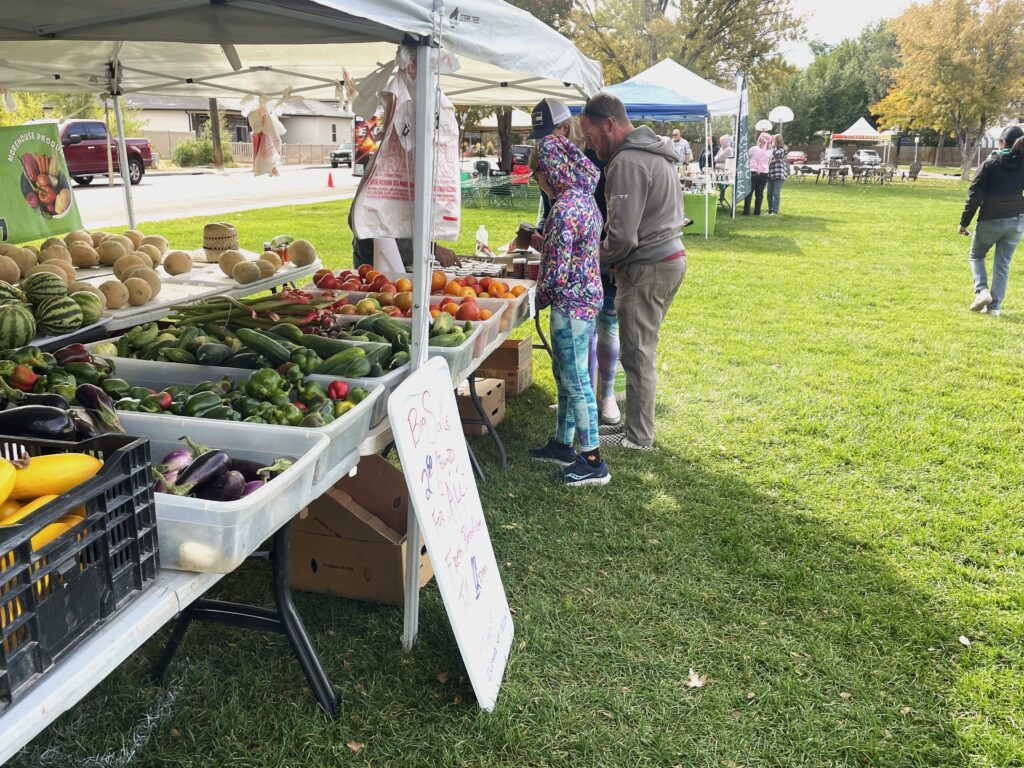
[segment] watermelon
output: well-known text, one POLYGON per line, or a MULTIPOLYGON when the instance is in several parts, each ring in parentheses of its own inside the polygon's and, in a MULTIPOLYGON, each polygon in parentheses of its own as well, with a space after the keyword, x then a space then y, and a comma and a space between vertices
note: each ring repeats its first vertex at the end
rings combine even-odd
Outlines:
POLYGON ((66 296, 46 298, 41 304, 37 305, 35 310, 37 323, 45 334, 56 336, 72 332, 80 328, 83 323, 83 311, 76 301, 66 296))
POLYGON ((83 325, 88 325, 97 322, 102 315, 104 308, 104 303, 103 299, 93 293, 86 291, 80 291, 70 295, 71 299, 76 302, 81 309, 83 314, 83 325))
POLYGON ((26 295, 19 289, 4 281, 0 281, 0 304, 6 304, 14 302, 26 302, 26 295))
POLYGON ((9 349, 21 347, 30 343, 36 334, 36 322, 31 310, 27 305, 18 303, 11 303, 0 306, 0 348, 9 349))
POLYGON ((54 274, 46 272, 39 272, 23 280, 20 285, 27 296, 30 303, 34 305, 39 305, 48 298, 61 297, 67 297, 67 286, 65 280, 54 274))

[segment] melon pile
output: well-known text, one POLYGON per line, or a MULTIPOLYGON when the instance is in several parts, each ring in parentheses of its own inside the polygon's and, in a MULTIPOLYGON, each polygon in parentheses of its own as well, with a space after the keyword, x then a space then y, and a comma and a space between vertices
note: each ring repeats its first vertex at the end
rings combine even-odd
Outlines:
POLYGON ((27 345, 38 335, 55 336, 67 334, 98 321, 104 311, 104 303, 99 290, 85 284, 81 284, 84 288, 69 294, 68 286, 63 277, 51 272, 37 272, 27 277, 16 287, 5 281, 0 281, 0 346, 5 349, 15 348, 27 345))

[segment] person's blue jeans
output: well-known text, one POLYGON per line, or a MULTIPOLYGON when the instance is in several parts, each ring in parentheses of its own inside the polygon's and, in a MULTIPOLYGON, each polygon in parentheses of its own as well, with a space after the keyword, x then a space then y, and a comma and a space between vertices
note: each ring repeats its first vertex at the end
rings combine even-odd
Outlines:
POLYGON ((557 425, 555 439, 562 444, 572 446, 577 439, 581 453, 599 448, 598 415, 597 406, 589 375, 589 353, 590 339, 594 332, 595 322, 572 319, 552 307, 550 315, 550 333, 553 358, 552 365, 557 391, 557 425))
POLYGON ((989 251, 995 246, 991 287, 990 291, 993 299, 988 309, 1000 309, 1007 288, 1010 263, 1017 245, 1024 235, 1024 214, 1013 217, 981 221, 977 222, 970 249, 970 263, 973 276, 975 293, 989 287, 986 269, 986 259, 989 251))
POLYGON ((768 208, 769 213, 779 214, 780 210, 781 189, 785 179, 769 179, 767 186, 768 208))

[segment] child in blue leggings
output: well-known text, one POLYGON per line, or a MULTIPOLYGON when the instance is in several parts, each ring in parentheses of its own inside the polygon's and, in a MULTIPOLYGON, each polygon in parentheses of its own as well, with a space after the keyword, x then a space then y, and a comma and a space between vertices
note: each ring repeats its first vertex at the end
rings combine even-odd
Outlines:
POLYGON ((604 303, 598 255, 602 222, 594 197, 599 172, 578 147, 565 136, 552 134, 542 139, 530 159, 530 167, 541 188, 554 202, 544 222, 541 272, 537 288, 537 307, 551 307, 550 333, 553 356, 553 371, 558 393, 556 435, 544 446, 529 450, 530 456, 537 460, 555 463, 563 467, 562 479, 569 485, 602 485, 611 481, 607 465, 600 457, 597 405, 589 374, 590 340, 594 333, 596 318, 604 303), (579 453, 573 447, 578 441, 579 453))

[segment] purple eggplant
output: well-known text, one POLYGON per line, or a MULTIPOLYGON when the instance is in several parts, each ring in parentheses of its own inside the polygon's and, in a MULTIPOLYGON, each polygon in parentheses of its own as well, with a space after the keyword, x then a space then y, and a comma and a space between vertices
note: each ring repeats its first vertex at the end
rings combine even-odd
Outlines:
POLYGON ((193 442, 189 436, 183 436, 178 439, 184 441, 195 457, 198 457, 213 450, 213 449, 208 446, 193 442))
POLYGON ((269 466, 262 462, 245 459, 232 458, 230 469, 241 472, 248 482, 259 480, 268 480, 284 471, 294 463, 291 459, 278 459, 269 466))
POLYGON ((56 407, 45 405, 25 405, 0 412, 0 434, 16 436, 57 440, 74 440, 76 431, 76 426, 68 412, 56 407))
POLYGON ((66 411, 69 407, 69 403, 63 396, 53 393, 26 393, 20 401, 20 405, 44 405, 59 408, 66 411))
POLYGON ((172 470, 166 473, 161 473, 161 479, 157 480, 154 486, 154 491, 161 493, 170 493, 169 487, 172 487, 178 475, 178 471, 172 470))
POLYGON ((174 484, 166 482, 163 474, 157 469, 153 469, 154 476, 168 488, 168 492, 175 495, 188 496, 197 486, 214 481, 229 470, 230 459, 226 453, 218 450, 214 450, 200 456, 193 461, 184 469, 180 471, 174 484))
POLYGON ((70 417, 76 428, 75 440, 78 441, 89 439, 98 436, 99 432, 96 428, 94 423, 88 413, 83 409, 71 408, 69 412, 70 417))
POLYGON ((157 468, 162 473, 166 475, 171 472, 177 473, 189 466, 196 457, 190 449, 177 449, 167 454, 157 468))
POLYGON ((243 490, 242 497, 245 497, 262 488, 266 483, 261 480, 256 480, 252 481, 246 482, 243 490))
POLYGON ((224 502, 234 501, 242 497, 246 484, 244 477, 239 471, 227 471, 214 479, 199 486, 196 490, 196 496, 206 500, 224 502))
POLYGON ((114 431, 123 433, 124 430, 113 407, 110 397, 98 386, 91 384, 80 384, 75 391, 75 398, 77 402, 98 418, 105 426, 114 431))

